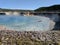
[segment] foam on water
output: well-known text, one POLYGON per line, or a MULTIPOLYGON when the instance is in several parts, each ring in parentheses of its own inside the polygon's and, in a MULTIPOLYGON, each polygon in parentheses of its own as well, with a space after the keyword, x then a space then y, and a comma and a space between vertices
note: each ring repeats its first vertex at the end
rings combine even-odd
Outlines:
POLYGON ((42 31, 49 30, 53 29, 53 28, 55 24, 53 21, 46 17, 38 16, 0 16, 0 25, 7 27, 5 28, 11 30, 26 31, 42 31), (53 24, 52 25, 52 23, 53 23, 53 24), (51 26, 52 26, 52 27, 51 28, 51 26))

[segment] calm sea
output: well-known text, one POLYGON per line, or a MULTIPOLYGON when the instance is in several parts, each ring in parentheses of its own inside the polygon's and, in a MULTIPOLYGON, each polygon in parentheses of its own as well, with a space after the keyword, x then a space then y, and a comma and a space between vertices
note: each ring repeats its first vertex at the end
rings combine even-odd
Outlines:
POLYGON ((44 30, 42 31, 46 30, 49 30, 50 26, 49 28, 50 24, 50 19, 46 17, 38 16, 8 16, 6 15, 2 16, 1 14, 0 19, 0 26, 5 26, 6 28, 7 29, 12 30, 25 31, 37 31, 44 30))

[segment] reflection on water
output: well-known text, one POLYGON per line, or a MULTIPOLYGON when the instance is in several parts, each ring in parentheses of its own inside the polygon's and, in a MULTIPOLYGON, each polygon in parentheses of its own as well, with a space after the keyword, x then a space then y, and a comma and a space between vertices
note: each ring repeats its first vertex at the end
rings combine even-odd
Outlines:
POLYGON ((7 30, 8 29, 14 30, 25 31, 32 31, 30 30, 34 31, 35 30, 36 31, 41 30, 39 31, 44 30, 48 30, 52 29, 51 26, 52 26, 53 27, 55 23, 48 18, 47 17, 37 16, 8 16, 4 15, 6 16, 0 16, 0 26, 5 26, 7 30), (51 21, 53 24, 51 25, 51 21))

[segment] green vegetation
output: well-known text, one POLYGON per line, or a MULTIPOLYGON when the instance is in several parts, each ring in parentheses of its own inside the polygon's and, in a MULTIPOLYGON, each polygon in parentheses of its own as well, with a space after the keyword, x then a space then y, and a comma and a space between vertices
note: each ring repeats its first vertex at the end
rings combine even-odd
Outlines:
POLYGON ((28 10, 16 9, 8 9, 0 8, 0 11, 6 11, 6 12, 10 11, 15 12, 13 11, 21 12, 19 11, 24 12, 28 12, 26 11, 32 12, 34 10, 28 10))
POLYGON ((60 5, 52 5, 54 6, 46 7, 42 7, 35 10, 36 11, 60 11, 60 5))

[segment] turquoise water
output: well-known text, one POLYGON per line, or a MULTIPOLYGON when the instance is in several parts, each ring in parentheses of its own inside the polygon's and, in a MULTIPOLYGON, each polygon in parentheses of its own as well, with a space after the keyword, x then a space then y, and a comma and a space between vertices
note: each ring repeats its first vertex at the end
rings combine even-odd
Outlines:
POLYGON ((50 19, 46 17, 38 16, 8 16, 4 15, 6 16, 0 16, 0 27, 1 25, 6 27, 6 29, 12 30, 25 31, 37 31, 40 30, 38 31, 44 30, 42 31, 47 30, 49 30, 50 26, 49 28, 50 24, 50 19))

